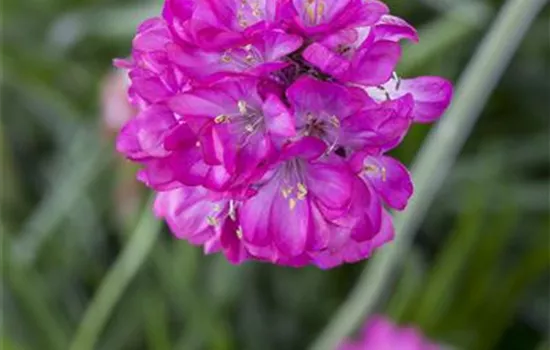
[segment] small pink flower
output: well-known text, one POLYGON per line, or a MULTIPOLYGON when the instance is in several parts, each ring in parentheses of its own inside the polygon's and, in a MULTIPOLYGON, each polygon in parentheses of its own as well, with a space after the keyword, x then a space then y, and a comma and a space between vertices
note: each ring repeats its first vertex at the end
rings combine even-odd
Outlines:
POLYGON ((418 329, 411 327, 400 328, 389 320, 381 316, 375 316, 370 319, 362 330, 358 339, 353 341, 346 341, 338 347, 338 350, 430 350, 437 350, 442 347, 424 338, 422 334, 418 329))
POLYGON ((426 123, 436 120, 449 105, 452 93, 450 82, 436 77, 402 79, 394 72, 401 55, 400 40, 419 41, 415 29, 405 21, 389 14, 388 6, 377 0, 166 0, 161 17, 147 20, 138 28, 130 59, 116 61, 117 66, 127 69, 130 79, 129 100, 140 112, 122 128, 117 140, 117 149, 129 159, 142 165, 137 178, 159 193, 155 207, 157 214, 165 219, 176 237, 204 247, 207 253, 222 252, 234 264, 253 259, 294 267, 309 265, 329 268, 366 259, 378 248, 392 239, 394 234, 389 208, 404 210, 414 188, 406 167, 385 153, 399 145, 414 122, 426 123))
POLYGON ((136 115, 136 109, 127 101, 126 93, 129 81, 126 73, 118 70, 109 73, 104 79, 101 90, 101 112, 102 122, 106 130, 111 133, 116 132, 127 122, 136 115))

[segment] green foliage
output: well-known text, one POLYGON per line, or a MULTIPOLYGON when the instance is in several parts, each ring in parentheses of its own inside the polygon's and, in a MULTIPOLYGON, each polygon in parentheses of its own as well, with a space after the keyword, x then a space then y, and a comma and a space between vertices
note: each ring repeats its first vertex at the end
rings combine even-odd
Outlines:
MULTIPOLYGON (((0 132, 1 187, 0 208, 2 291, 1 349, 99 349, 103 350, 128 349, 304 349, 315 339, 351 290, 362 266, 348 266, 329 271, 308 268, 297 270, 259 264, 231 265, 219 256, 203 256, 201 250, 174 239, 152 216, 146 190, 135 184, 134 168, 115 155, 112 134, 103 127, 99 97, 112 58, 127 56, 134 27, 144 18, 160 12, 160 1, 42 0, 19 1, 8 0, 3 4, 2 93, 0 132)), ((548 312, 540 312, 541 299, 548 308, 549 237, 548 204, 548 98, 550 81, 544 73, 550 53, 547 27, 548 7, 535 21, 495 89, 465 147, 420 226, 413 245, 374 309, 402 323, 415 323, 431 337, 456 348, 479 350, 524 350, 546 348, 548 312)), ((502 1, 392 1, 387 1, 394 11, 420 27, 421 44, 406 48, 401 72, 408 74, 439 74, 458 80, 493 19, 502 7, 502 1)), ((421 145, 430 127, 416 126, 395 155, 410 163, 421 145)))

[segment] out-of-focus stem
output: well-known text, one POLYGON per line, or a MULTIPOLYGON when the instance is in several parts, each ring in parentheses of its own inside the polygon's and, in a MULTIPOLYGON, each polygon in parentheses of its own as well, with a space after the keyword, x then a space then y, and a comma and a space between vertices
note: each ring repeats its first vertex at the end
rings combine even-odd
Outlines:
POLYGON ((332 320, 310 348, 316 350, 333 350, 343 338, 353 331, 374 308, 387 288, 393 271, 410 246, 415 232, 425 216, 430 205, 448 173, 495 86, 505 69, 534 18, 547 0, 508 0, 503 7, 489 32, 485 37, 461 78, 453 105, 447 114, 427 138, 413 166, 413 176, 415 180, 416 193, 413 197, 407 210, 395 217, 397 236, 393 244, 381 250, 367 266, 348 298, 337 312, 332 320))
POLYGON ((100 285, 93 299, 88 307, 73 339, 70 350, 90 350, 94 349, 100 335, 113 310, 123 293, 138 271, 149 254, 156 241, 157 236, 161 226, 161 220, 155 219, 151 211, 152 198, 146 205, 136 229, 130 238, 124 249, 100 285))

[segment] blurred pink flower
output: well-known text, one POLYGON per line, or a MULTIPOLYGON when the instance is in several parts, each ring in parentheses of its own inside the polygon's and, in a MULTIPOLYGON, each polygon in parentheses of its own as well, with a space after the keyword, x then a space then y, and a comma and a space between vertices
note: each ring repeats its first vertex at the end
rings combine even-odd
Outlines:
POLYGON ((105 129, 111 132, 118 132, 124 124, 136 115, 137 109, 129 103, 127 94, 129 83, 129 79, 126 72, 121 70, 116 70, 108 73, 105 78, 101 86, 100 104, 101 108, 101 119, 105 129))
POLYGON ((350 340, 343 343, 336 350, 439 350, 441 347, 427 340, 418 329, 411 327, 401 328, 382 316, 375 316, 369 320, 362 330, 357 340, 350 340))

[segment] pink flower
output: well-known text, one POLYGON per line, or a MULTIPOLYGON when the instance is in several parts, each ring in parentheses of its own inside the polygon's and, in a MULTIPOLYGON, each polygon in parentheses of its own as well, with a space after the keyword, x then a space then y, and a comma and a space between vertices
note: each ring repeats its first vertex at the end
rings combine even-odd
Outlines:
POLYGON ((155 212, 165 219, 176 237, 204 247, 206 253, 221 252, 233 263, 255 260, 295 267, 309 265, 327 268, 363 260, 393 238, 394 232, 389 208, 404 210, 414 188, 406 167, 385 153, 399 145, 414 122, 431 122, 441 116, 450 103, 453 88, 445 79, 434 77, 402 79, 394 72, 401 55, 400 40, 419 41, 415 29, 405 21, 389 14, 388 7, 378 0, 167 0, 161 17, 146 20, 137 30, 130 60, 116 60, 116 66, 128 69, 130 79, 129 100, 140 112, 122 128, 117 140, 117 149, 129 159, 142 165, 137 178, 158 192, 155 212))
POLYGON ((400 328, 389 320, 381 316, 375 316, 370 319, 362 330, 358 339, 354 341, 346 341, 338 347, 338 350, 431 350, 439 350, 440 346, 426 340, 418 329, 412 327, 400 328))

